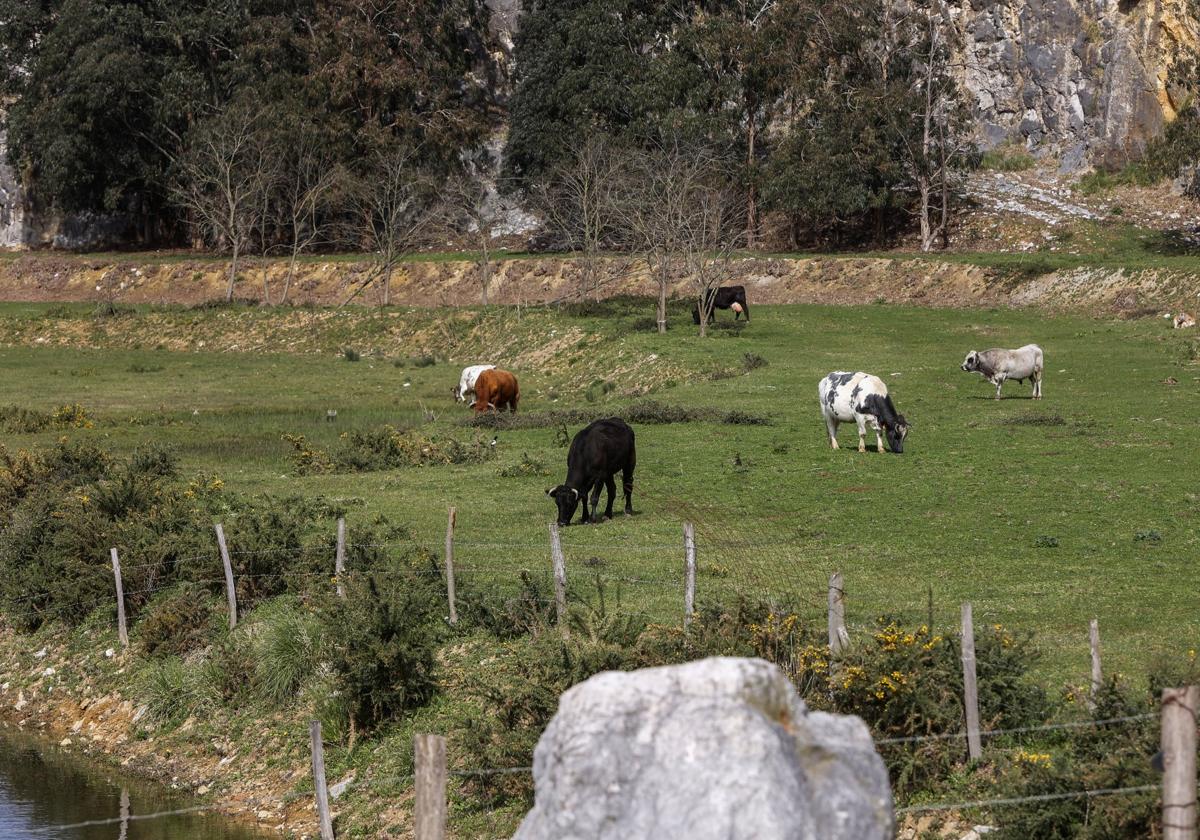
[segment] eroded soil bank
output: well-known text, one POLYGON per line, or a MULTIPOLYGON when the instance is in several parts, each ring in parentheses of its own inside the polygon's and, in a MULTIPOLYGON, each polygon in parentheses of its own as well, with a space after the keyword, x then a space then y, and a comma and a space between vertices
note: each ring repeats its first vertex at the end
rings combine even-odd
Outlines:
MULTIPOLYGON (((956 307, 1011 305, 1127 312, 1151 308, 1170 310, 1196 307, 1200 297, 1200 275, 1182 268, 1076 267, 1056 270, 1036 260, 996 269, 966 262, 905 257, 752 257, 732 261, 727 282, 745 284, 751 304, 788 303, 864 304, 881 302, 956 307)), ((90 257, 31 252, 0 261, 0 299, 15 301, 96 301, 185 305, 220 299, 225 295, 227 263, 177 254, 90 257)), ((368 261, 343 258, 300 262, 289 283, 286 261, 248 261, 239 270, 235 297, 279 304, 287 284, 287 302, 296 305, 336 305, 351 300, 373 306, 382 302, 382 283, 370 282, 373 268, 368 261)), ((532 305, 580 298, 585 268, 580 258, 516 257, 495 262, 487 294, 490 304, 532 305)), ((464 259, 408 262, 392 277, 389 302, 405 306, 457 306, 481 303, 480 266, 464 259)), ((599 282, 589 296, 650 295, 656 291, 641 262, 613 257, 593 272, 599 282)), ((691 293, 686 278, 675 285, 674 293, 683 297, 691 293)))

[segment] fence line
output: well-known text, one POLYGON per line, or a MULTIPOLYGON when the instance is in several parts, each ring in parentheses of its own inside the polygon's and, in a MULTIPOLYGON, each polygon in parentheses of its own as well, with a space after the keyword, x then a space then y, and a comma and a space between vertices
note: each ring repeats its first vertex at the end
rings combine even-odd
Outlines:
POLYGON ((929 805, 916 805, 895 809, 895 814, 919 813, 989 807, 994 807, 1077 798, 1150 792, 1160 790, 1160 785, 1143 785, 1130 787, 1098 789, 1065 793, 1042 794, 987 800, 979 800, 929 805))
MULTIPOLYGON (((1155 712, 1104 719, 1060 723, 1035 726, 988 730, 980 730, 979 735, 984 738, 1012 734, 1085 728, 1095 726, 1113 725, 1159 718, 1155 712)), ((952 732, 935 734, 876 739, 875 744, 880 745, 934 741, 964 738, 968 737, 966 732, 952 732)))
POLYGON ((90 820, 69 824, 63 824, 26 829, 27 833, 36 834, 54 833, 86 827, 117 824, 133 821, 151 820, 200 812, 214 810, 215 806, 211 805, 202 805, 146 814, 133 814, 111 818, 90 820))

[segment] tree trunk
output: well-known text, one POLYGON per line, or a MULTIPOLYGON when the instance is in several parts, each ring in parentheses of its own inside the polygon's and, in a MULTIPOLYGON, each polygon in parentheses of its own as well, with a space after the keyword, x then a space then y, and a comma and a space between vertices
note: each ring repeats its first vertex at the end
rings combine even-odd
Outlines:
POLYGON ((384 276, 383 298, 382 305, 385 307, 390 305, 390 282, 392 274, 392 268, 389 266, 384 276))
POLYGON ((658 329, 659 334, 665 334, 667 331, 667 316, 666 312, 669 272, 669 266, 660 267, 658 287, 658 297, 656 309, 658 329))
POLYGON ((488 306, 488 293, 491 273, 490 266, 490 261, 485 251, 480 267, 481 273, 481 290, 482 306, 488 306))
POLYGON ((747 199, 747 212, 746 243, 748 248, 755 248, 756 240, 758 223, 756 182, 753 176, 753 168, 755 159, 756 137, 756 126, 753 107, 749 105, 747 109, 748 125, 748 133, 747 174, 749 181, 747 199))
POLYGON ((285 283, 280 301, 280 304, 286 304, 287 301, 291 283, 294 278, 297 256, 294 250, 290 260, 288 272, 285 279, 285 283))
POLYGON ((233 299, 239 251, 237 243, 235 239, 232 246, 231 258, 228 275, 228 280, 226 298, 226 303, 231 303, 233 299))
POLYGON ((712 311, 710 307, 705 307, 704 300, 707 295, 702 294, 697 303, 697 308, 700 314, 699 335, 702 338, 707 337, 708 315, 712 311))

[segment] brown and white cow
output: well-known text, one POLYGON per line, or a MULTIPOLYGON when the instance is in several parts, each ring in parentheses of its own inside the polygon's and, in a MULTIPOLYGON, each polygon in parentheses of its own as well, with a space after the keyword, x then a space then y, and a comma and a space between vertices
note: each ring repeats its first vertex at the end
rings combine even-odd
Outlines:
POLYGON ((516 378, 510 371, 494 368, 481 372, 475 382, 475 401, 473 407, 476 414, 488 411, 500 411, 507 407, 513 413, 517 412, 519 397, 519 386, 516 378))

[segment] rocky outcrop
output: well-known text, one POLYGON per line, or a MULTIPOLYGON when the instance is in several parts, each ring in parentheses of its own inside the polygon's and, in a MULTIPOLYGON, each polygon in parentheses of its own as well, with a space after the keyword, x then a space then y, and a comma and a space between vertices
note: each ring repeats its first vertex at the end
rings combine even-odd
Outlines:
POLYGON ((24 200, 17 175, 7 161, 7 152, 6 133, 4 129, 4 113, 0 110, 0 249, 20 247, 27 241, 24 200))
POLYGON ((1185 0, 960 0, 949 8, 958 35, 962 82, 976 111, 980 138, 985 148, 1016 142, 1031 150, 1058 157, 1064 171, 1077 170, 1089 164, 1118 165, 1141 153, 1145 145, 1174 116, 1183 96, 1178 76, 1184 69, 1179 59, 1197 44, 1198 25, 1185 0))
POLYGON ((534 759, 536 801, 513 840, 621 840, 656 837, 719 840, 890 840, 895 831, 888 776, 864 723, 859 718, 809 711, 783 673, 774 665, 759 659, 713 658, 684 665, 599 674, 564 693, 558 712, 538 743, 534 759))

